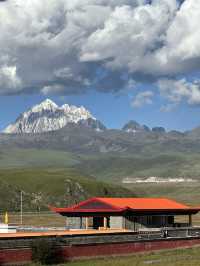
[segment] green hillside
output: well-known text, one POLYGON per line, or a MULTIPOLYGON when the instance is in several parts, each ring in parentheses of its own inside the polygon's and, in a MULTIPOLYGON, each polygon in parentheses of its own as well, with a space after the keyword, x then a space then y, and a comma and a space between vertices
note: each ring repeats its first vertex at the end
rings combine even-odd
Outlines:
POLYGON ((200 178, 200 153, 195 153, 167 152, 157 153, 155 152, 143 154, 139 153, 135 154, 126 154, 128 155, 114 153, 89 155, 85 154, 80 154, 59 150, 18 148, 12 149, 2 149, 0 153, 0 169, 35 168, 67 168, 72 167, 85 174, 86 176, 91 175, 101 180, 109 181, 120 180, 125 177, 146 177, 150 176, 173 177, 181 177, 179 176, 200 178))
POLYGON ((73 154, 68 152, 56 150, 40 149, 33 148, 29 149, 17 148, 13 148, 5 149, 5 148, 0 150, 0 168, 14 168, 35 167, 67 167, 72 166, 78 163, 80 163, 79 162, 73 154))
POLYGON ((8 169, 0 170, 0 211, 11 210, 19 210, 20 202, 20 191, 23 190, 24 210, 32 210, 47 209, 47 204, 52 204, 58 206, 66 206, 80 201, 87 198, 94 196, 133 196, 134 194, 127 189, 118 186, 97 181, 93 178, 85 175, 73 169, 67 168, 29 168, 25 169, 8 169))
POLYGON ((130 156, 103 155, 105 156, 83 158, 80 164, 77 164, 76 167, 87 173, 95 176, 102 179, 111 181, 116 180, 121 180, 125 177, 147 177, 151 176, 170 177, 183 177, 200 178, 200 154, 194 154, 172 153, 164 153, 162 154, 152 155, 148 155, 144 156, 139 154, 137 155, 130 156))
POLYGON ((168 177, 184 177, 200 180, 200 142, 199 133, 195 132, 196 135, 158 134, 153 133, 133 135, 117 130, 110 130, 103 132, 98 132, 82 128, 70 127, 54 132, 49 132, 44 134, 10 135, 0 134, 0 209, 19 210, 19 190, 24 190, 24 206, 26 210, 46 209, 48 204, 53 204, 59 206, 68 205, 77 201, 93 196, 122 196, 126 195, 149 196, 166 196, 194 203, 199 205, 199 199, 200 189, 199 182, 190 184, 164 185, 160 185, 152 184, 137 186, 135 184, 129 185, 124 189, 111 185, 116 183, 121 187, 123 178, 130 177, 147 177, 151 176, 168 177), (126 190, 130 188, 133 192, 126 190))
POLYGON ((91 175, 101 180, 112 182, 117 180, 119 182, 125 177, 146 177, 150 176, 173 177, 181 177, 179 176, 200 178, 200 131, 196 130, 186 134, 176 132, 162 133, 148 132, 137 134, 130 134, 121 130, 108 130, 100 132, 75 125, 70 125, 60 130, 38 134, 22 134, 17 135, 7 134, 0 134, 0 169, 23 168, 36 167, 67 168, 72 167, 86 175, 91 175))

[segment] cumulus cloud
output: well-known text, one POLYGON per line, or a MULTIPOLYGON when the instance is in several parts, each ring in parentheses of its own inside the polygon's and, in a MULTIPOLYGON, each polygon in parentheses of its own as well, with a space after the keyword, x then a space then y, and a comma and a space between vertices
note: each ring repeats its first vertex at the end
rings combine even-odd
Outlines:
MULTIPOLYGON (((186 0, 182 3, 177 0, 81 0, 58 0, 12 0, 1 2, 0 8, 0 94, 41 92, 45 94, 51 93, 62 94, 80 93, 92 88, 104 92, 114 92, 134 86, 134 82, 144 82, 153 82, 163 79, 173 79, 179 74, 185 75, 198 70, 200 61, 200 31, 199 27, 200 17, 200 1, 192 0, 186 0)), ((181 96, 175 93, 168 93, 168 100, 177 101, 181 96)), ((191 96, 184 96, 189 104, 195 103, 195 99, 191 96)), ((199 94, 195 84, 189 91, 193 90, 192 95, 199 94)), ((152 95, 146 95, 146 103, 150 103, 152 95)), ((162 93, 166 98, 166 93, 162 93)))
POLYGON ((122 69, 127 68, 130 73, 134 73, 141 72, 151 74, 155 71, 155 75, 159 69, 158 65, 160 60, 156 56, 156 51, 163 45, 164 39, 164 34, 168 28, 172 19, 174 18, 177 8, 177 4, 175 0, 165 0, 163 1, 152 1, 152 5, 144 5, 134 8, 126 5, 115 8, 106 21, 103 28, 97 30, 89 36, 86 43, 82 46, 81 59, 83 61, 106 61, 105 64, 108 68, 117 69, 122 69))
POLYGON ((178 104, 182 101, 185 100, 188 104, 193 105, 199 105, 200 103, 200 81, 198 80, 194 80, 193 82, 189 82, 184 78, 179 80, 163 79, 158 81, 158 87, 162 96, 168 99, 171 103, 178 104))
POLYGON ((0 94, 3 94, 7 92, 8 89, 10 93, 13 93, 21 89, 22 83, 20 79, 17 74, 16 70, 16 66, 1 66, 0 71, 0 94))
POLYGON ((145 92, 141 92, 136 95, 132 102, 132 106, 136 108, 142 107, 142 106, 151 104, 153 103, 152 100, 153 95, 154 95, 152 91, 143 91, 145 92))

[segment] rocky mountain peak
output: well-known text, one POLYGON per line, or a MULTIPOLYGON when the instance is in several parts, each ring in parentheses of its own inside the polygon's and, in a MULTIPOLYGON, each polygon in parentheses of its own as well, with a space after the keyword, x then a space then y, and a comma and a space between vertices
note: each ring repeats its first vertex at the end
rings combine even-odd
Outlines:
POLYGON ((122 129, 123 130, 127 132, 135 133, 140 132, 147 132, 151 130, 145 125, 141 125, 137 122, 133 120, 131 120, 127 123, 126 123, 122 129))
POLYGON ((89 118, 85 120, 81 120, 77 123, 80 125, 84 126, 88 128, 94 129, 99 132, 102 131, 106 130, 106 127, 100 122, 102 121, 91 119, 93 118, 89 118))
POLYGON ((153 127, 152 130, 152 132, 159 133, 165 133, 166 131, 164 127, 153 127))
POLYGON ((49 99, 47 99, 45 100, 39 104, 32 107, 31 110, 33 112, 39 112, 44 110, 48 110, 53 111, 57 109, 58 107, 58 105, 51 100, 49 99))
POLYGON ((40 133, 48 131, 52 131, 57 130, 64 127, 69 123, 73 123, 77 124, 80 121, 91 119, 92 121, 96 121, 96 118, 92 116, 92 114, 83 106, 79 107, 72 105, 65 104, 61 106, 59 106, 50 99, 47 99, 40 103, 34 106, 27 111, 20 115, 15 122, 9 125, 3 132, 6 133, 13 133, 17 134, 22 133, 40 133))

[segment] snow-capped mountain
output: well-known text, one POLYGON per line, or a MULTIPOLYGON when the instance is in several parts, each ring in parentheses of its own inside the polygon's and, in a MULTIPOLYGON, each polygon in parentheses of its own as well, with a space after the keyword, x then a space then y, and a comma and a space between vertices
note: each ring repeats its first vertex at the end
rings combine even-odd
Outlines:
MULTIPOLYGON (((81 121, 86 121, 89 119, 94 123, 97 121, 95 117, 93 117, 91 113, 86 109, 82 105, 81 107, 71 106, 66 104, 59 106, 52 101, 48 99, 37 105, 34 106, 30 109, 19 116, 15 122, 9 125, 5 128, 4 133, 17 133, 15 134, 24 133, 38 133, 50 131, 57 130, 65 126, 69 123, 73 123, 77 124, 81 121)), ((97 130, 102 130, 102 128, 98 129, 98 125, 94 128, 97 130)))

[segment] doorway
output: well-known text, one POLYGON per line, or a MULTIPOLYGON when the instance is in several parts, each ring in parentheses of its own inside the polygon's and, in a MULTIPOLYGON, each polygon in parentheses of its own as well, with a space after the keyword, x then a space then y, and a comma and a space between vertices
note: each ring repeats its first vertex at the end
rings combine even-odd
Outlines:
POLYGON ((102 217, 93 217, 93 228, 95 229, 99 229, 99 227, 103 227, 104 225, 104 218, 102 217))
MULTIPOLYGON (((95 229, 99 229, 99 227, 104 227, 104 217, 93 217, 93 228, 95 229)), ((107 225, 106 225, 108 229, 110 226, 110 224, 109 219, 110 221, 109 217, 106 217, 106 221, 107 225)))

